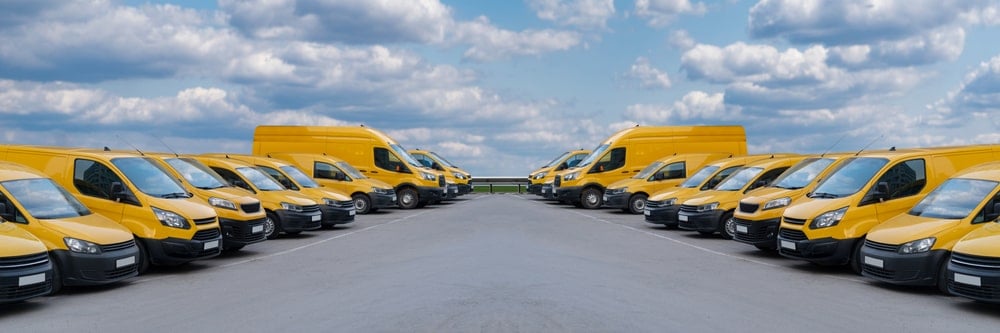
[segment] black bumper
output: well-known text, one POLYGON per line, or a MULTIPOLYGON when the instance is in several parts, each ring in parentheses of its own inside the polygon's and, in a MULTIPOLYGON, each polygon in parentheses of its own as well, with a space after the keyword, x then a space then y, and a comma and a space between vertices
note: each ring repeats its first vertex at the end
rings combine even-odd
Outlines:
POLYGON ((806 239, 788 238, 783 235, 784 230, 779 229, 778 242, 779 252, 782 256, 794 259, 804 260, 821 265, 843 265, 848 263, 855 243, 861 239, 843 239, 825 238, 813 240, 806 239))
POLYGON ((678 227, 678 214, 680 209, 680 205, 674 205, 656 208, 650 208, 647 201, 647 206, 644 211, 645 221, 649 223, 662 224, 671 227, 678 227))
POLYGON ((66 250, 55 250, 51 252, 58 266, 63 285, 98 285, 118 282, 138 275, 139 248, 133 243, 130 247, 118 250, 103 252, 99 254, 91 254, 77 253, 66 250))
MULTIPOLYGON (((197 233, 194 239, 190 240, 174 238, 156 239, 152 239, 138 238, 137 240, 143 242, 149 253, 150 259, 153 264, 164 265, 176 265, 198 260, 206 259, 214 257, 221 253, 222 238, 219 229, 208 229, 215 230, 214 237, 199 237, 197 233)), ((203 233, 209 230, 201 231, 203 233)))
POLYGON ((632 193, 626 192, 620 192, 622 193, 609 194, 605 193, 603 197, 603 207, 608 208, 616 208, 620 209, 628 207, 628 199, 631 197, 632 193))
POLYGON ((369 192, 368 194, 372 202, 373 207, 378 208, 391 208, 396 207, 396 198, 395 194, 384 194, 373 192, 369 192))
POLYGON ((861 249, 861 259, 862 275, 877 280, 894 284, 921 286, 933 286, 937 284, 937 277, 944 259, 951 252, 944 250, 935 250, 917 254, 901 254, 877 249, 864 245, 861 249))
POLYGON ((540 191, 541 191, 540 195, 545 199, 555 199, 556 197, 554 191, 554 186, 551 184, 545 184, 541 186, 540 191))
POLYGON ((472 192, 473 188, 471 184, 459 184, 457 185, 458 189, 458 195, 463 195, 468 194, 472 192))
POLYGON ((529 184, 526 189, 527 193, 538 195, 541 195, 541 192, 542 184, 529 184))
POLYGON ((322 226, 331 226, 339 224, 344 224, 353 222, 355 219, 356 212, 353 201, 346 201, 342 202, 339 202, 337 206, 327 205, 320 205, 322 217, 322 226))
POLYGON ((756 221, 733 218, 736 226, 736 231, 733 239, 739 242, 773 249, 777 249, 777 235, 780 224, 780 218, 756 221))
MULTIPOLYGON (((43 253, 30 256, 18 257, 36 259, 44 261, 28 260, 34 262, 41 262, 38 264, 27 266, 6 268, 0 269, 0 303, 15 302, 49 294, 52 290, 52 262, 47 260, 48 254, 43 253)), ((20 262, 14 262, 13 258, 0 258, 3 262, 5 266, 9 263, 13 266, 20 266, 20 262)))
POLYGON ((264 225, 266 218, 246 221, 227 219, 219 217, 219 222, 222 230, 223 238, 223 245, 226 247, 243 246, 264 241, 266 238, 264 232, 264 225))
POLYGON ((287 232, 297 232, 315 230, 321 228, 322 224, 322 214, 320 211, 304 212, 294 212, 282 209, 275 211, 280 221, 281 230, 287 232))
POLYGON ((708 212, 697 212, 679 211, 678 216, 678 227, 683 230, 706 232, 714 232, 720 229, 720 220, 725 211, 716 209, 708 212))
POLYGON ((1000 271, 994 267, 973 267, 957 264, 951 260, 947 265, 948 290, 953 294, 971 299, 989 303, 1000 304, 1000 271), (972 278, 973 282, 969 281, 972 278))
POLYGON ((445 187, 418 187, 418 202, 426 204, 426 203, 439 201, 445 199, 445 187))
POLYGON ((582 191, 582 187, 559 187, 555 189, 557 200, 573 203, 579 203, 581 199, 580 198, 582 191))

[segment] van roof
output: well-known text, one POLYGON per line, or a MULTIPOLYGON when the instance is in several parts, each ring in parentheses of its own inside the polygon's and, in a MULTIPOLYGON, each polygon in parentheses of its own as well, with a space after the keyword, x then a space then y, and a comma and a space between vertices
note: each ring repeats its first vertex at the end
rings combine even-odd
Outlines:
POLYGON ((678 136, 682 135, 689 136, 718 136, 722 135, 731 136, 738 136, 745 141, 745 131, 743 127, 739 125, 718 125, 714 126, 636 126, 623 129, 613 134, 601 143, 606 143, 628 137, 678 136))
POLYGON ((877 157, 886 158, 891 160, 896 159, 903 159, 913 157, 947 154, 951 153, 975 151, 994 151, 1000 153, 1000 145, 969 145, 965 146, 955 146, 933 147, 894 149, 870 151, 864 151, 857 155, 863 157, 877 157))
POLYGON ((112 150, 105 150, 89 148, 75 147, 41 146, 25 145, 7 145, 3 146, 0 146, 9 150, 28 150, 61 155, 71 155, 97 157, 108 159, 123 157, 142 157, 137 153, 128 151, 112 150))
POLYGON ((384 133, 376 129, 362 126, 302 126, 280 125, 260 125, 255 128, 254 137, 263 136, 325 136, 332 134, 337 134, 360 137, 374 137, 378 140, 393 144, 397 143, 396 141, 384 133))
POLYGON ((282 152, 275 152, 264 154, 270 158, 277 158, 273 156, 305 157, 313 159, 316 161, 321 161, 333 164, 343 162, 345 161, 341 159, 324 153, 304 153, 282 152))
POLYGON ((0 181, 23 179, 49 178, 46 176, 34 169, 17 163, 4 161, 0 161, 0 181))

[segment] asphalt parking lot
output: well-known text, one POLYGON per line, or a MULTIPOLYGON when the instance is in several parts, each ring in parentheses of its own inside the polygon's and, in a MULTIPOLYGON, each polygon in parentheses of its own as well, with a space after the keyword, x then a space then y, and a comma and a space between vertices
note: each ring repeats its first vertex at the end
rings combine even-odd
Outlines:
POLYGON ((932 288, 900 288, 869 281, 842 268, 821 267, 786 259, 737 242, 647 225, 640 216, 609 210, 583 210, 544 201, 529 195, 467 195, 457 200, 419 210, 390 210, 360 217, 352 225, 268 241, 214 259, 175 267, 155 267, 150 273, 121 284, 96 288, 68 288, 60 294, 0 307, 0 332, 109 332, 128 331, 169 332, 239 331, 262 332, 286 331, 405 332, 589 332, 842 331, 991 331, 1000 325, 1000 308, 939 294, 932 288))

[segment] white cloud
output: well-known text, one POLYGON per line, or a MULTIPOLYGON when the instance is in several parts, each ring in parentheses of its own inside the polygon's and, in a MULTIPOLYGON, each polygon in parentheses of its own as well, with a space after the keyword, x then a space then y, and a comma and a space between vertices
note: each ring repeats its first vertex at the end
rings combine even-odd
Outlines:
POLYGON ((606 21, 615 14, 615 10, 613 0, 528 0, 529 6, 535 11, 537 16, 542 19, 555 22, 561 25, 577 26, 583 28, 606 28, 606 21))
POLYGON ((661 89, 665 90, 671 88, 671 82, 668 75, 665 73, 652 66, 647 58, 643 57, 638 57, 625 75, 629 78, 639 81, 639 87, 647 89, 661 89))
POLYGON ((469 44, 470 48, 466 50, 464 54, 465 58, 476 61, 491 61, 505 59, 515 56, 538 55, 555 51, 564 51, 579 45, 582 37, 578 32, 552 30, 548 29, 542 30, 528 30, 517 32, 500 29, 491 24, 486 16, 480 16, 474 21, 458 23, 455 32, 455 40, 461 43, 469 44))
POLYGON ((1000 112, 1000 54, 986 61, 980 63, 977 67, 967 74, 960 85, 946 96, 929 107, 934 113, 925 120, 928 125, 939 127, 957 127, 970 123, 991 123, 995 128, 1000 126, 1000 120, 997 116, 1000 112))
POLYGON ((682 51, 686 51, 692 48, 698 44, 694 40, 689 34, 686 30, 676 30, 672 31, 668 39, 668 43, 673 47, 682 51))
POLYGON ((628 118, 644 123, 667 125, 672 124, 679 124, 696 119, 701 120, 708 120, 714 122, 736 120, 740 115, 739 107, 727 106, 724 100, 724 94, 720 93, 711 94, 700 91, 692 91, 671 105, 634 104, 629 106, 624 114, 628 118))
POLYGON ((664 26, 670 23, 680 14, 702 14, 706 12, 706 6, 702 2, 693 3, 689 0, 636 0, 635 5, 635 14, 639 17, 646 19, 649 26, 659 27, 664 26))

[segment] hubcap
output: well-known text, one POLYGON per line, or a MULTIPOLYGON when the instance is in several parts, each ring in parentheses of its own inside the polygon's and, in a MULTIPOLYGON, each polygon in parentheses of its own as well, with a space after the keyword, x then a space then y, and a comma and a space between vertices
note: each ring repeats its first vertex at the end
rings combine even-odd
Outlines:
POLYGON ((365 211, 367 207, 367 205, 364 199, 360 198, 359 198, 354 201, 355 205, 356 211, 365 211))
POLYGON ((734 218, 730 218, 725 221, 724 229, 727 234, 731 236, 735 235, 735 228, 736 230, 734 218))
POLYGON ((645 207, 645 200, 639 199, 633 201, 633 207, 634 211, 639 212, 643 211, 645 207))
POLYGON ((275 222, 269 217, 265 218, 264 229, 265 236, 269 236, 273 234, 275 231, 275 222))
POLYGON ((596 205, 598 201, 598 197, 597 195, 593 193, 589 193, 586 198, 589 205, 596 205))
POLYGON ((401 198, 401 202, 405 205, 408 205, 412 203, 414 199, 412 195, 413 194, 406 193, 404 194, 403 194, 401 198))

